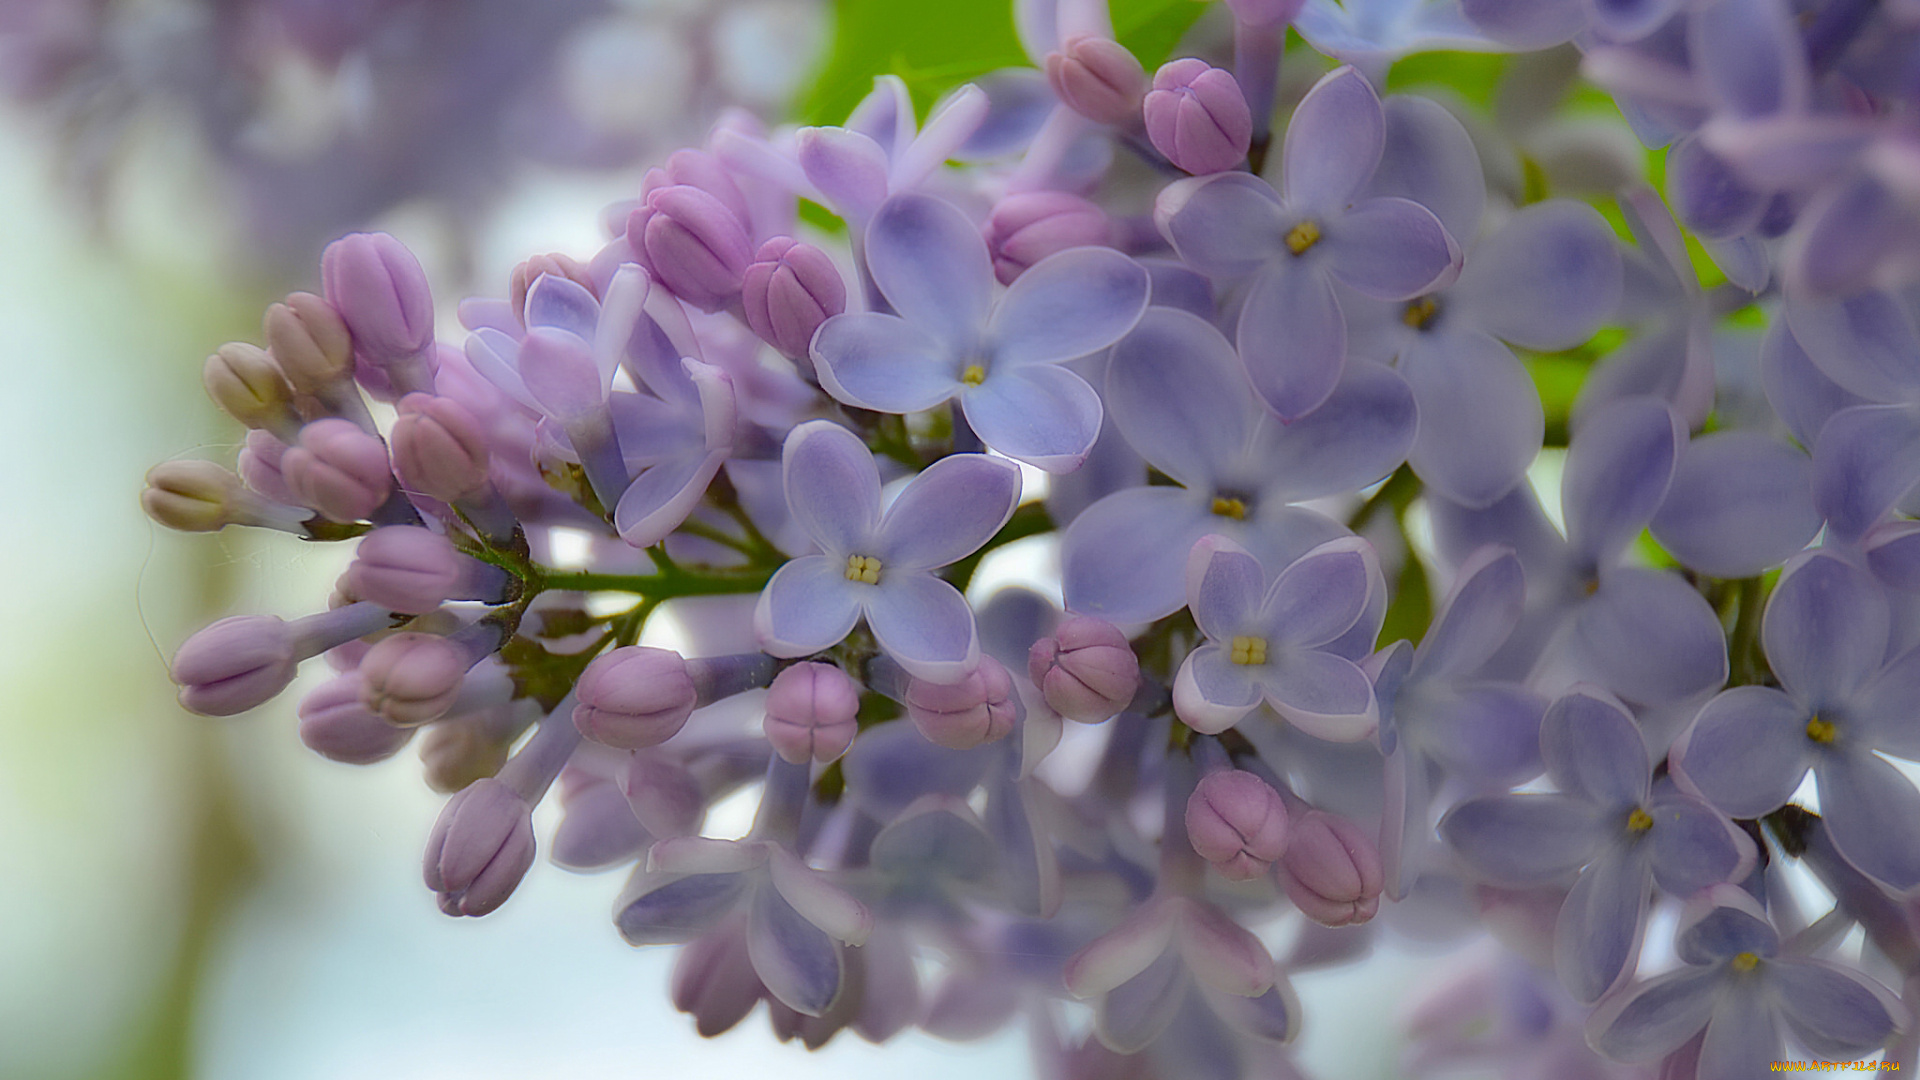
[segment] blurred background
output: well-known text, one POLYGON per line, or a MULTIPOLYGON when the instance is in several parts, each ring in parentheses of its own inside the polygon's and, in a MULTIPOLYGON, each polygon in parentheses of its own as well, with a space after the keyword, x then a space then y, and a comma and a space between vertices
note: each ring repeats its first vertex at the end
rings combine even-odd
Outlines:
MULTIPOLYGON (((907 75, 918 96, 1021 58, 1004 2, 955 4, 938 21, 901 24, 889 0, 39 0, 0 0, 0 324, 9 331, 0 454, 10 498, 0 538, 8 614, 0 628, 0 1056, 6 1080, 606 1077, 727 1074, 770 1066, 781 1076, 1028 1074, 1020 1030, 965 1047, 907 1035, 882 1051, 846 1034, 816 1054, 776 1046, 759 1016, 718 1041, 702 1041, 665 998, 671 952, 625 947, 607 917, 619 881, 539 868, 508 907, 484 921, 445 919, 419 881, 420 848, 442 802, 421 783, 411 754, 358 771, 307 754, 294 733, 295 691, 230 722, 186 716, 175 704, 165 660, 192 629, 232 612, 302 615, 317 608, 349 552, 272 535, 181 536, 149 524, 136 501, 149 465, 183 455, 231 461, 240 430, 207 403, 197 377, 204 356, 224 340, 257 340, 260 309, 292 288, 318 289, 317 254, 333 236, 368 227, 394 232, 422 256, 447 316, 461 295, 503 293, 511 265, 533 252, 593 253, 602 205, 635 193, 646 163, 701 139, 722 106, 743 105, 768 120, 837 120, 883 69, 907 75)), ((1393 952, 1357 971, 1301 977, 1311 1016, 1303 1059, 1326 1075, 1392 1075, 1383 1004, 1401 995, 1421 961, 1393 952)), ((1171 45, 1202 5, 1161 6, 1153 31, 1171 45)))

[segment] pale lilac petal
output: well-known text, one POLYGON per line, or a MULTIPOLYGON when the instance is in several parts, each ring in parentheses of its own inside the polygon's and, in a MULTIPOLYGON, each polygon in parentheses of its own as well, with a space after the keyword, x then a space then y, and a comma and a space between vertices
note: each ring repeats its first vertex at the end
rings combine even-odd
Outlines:
POLYGON ((861 614, 861 590, 872 587, 846 579, 846 558, 826 555, 801 557, 788 562, 777 571, 762 592, 754 614, 755 629, 762 647, 774 656, 799 657, 823 650, 843 640, 853 629, 861 614))
POLYGON ((828 881, 825 875, 807 866, 785 849, 775 847, 768 862, 772 884, 798 914, 836 940, 855 946, 864 945, 873 927, 873 916, 864 904, 828 881))
POLYGON ((844 978, 842 951, 830 936, 807 920, 771 884, 763 882, 755 891, 747 931, 747 948, 756 974, 774 998, 795 1011, 808 1016, 821 1016, 838 998, 844 978))
POLYGON ((1258 670, 1267 702, 1290 723, 1315 737, 1340 742, 1356 741, 1372 734, 1378 723, 1378 709, 1371 683, 1357 664, 1328 652, 1286 650, 1271 656, 1267 666, 1258 670))
POLYGON ((1804 447, 1812 447, 1824 424, 1840 410, 1868 402, 1833 381, 1812 362, 1789 328, 1788 319, 1774 318, 1769 325, 1760 356, 1760 374, 1766 397, 1795 439, 1804 447))
POLYGON ((1604 807, 1632 806, 1644 802, 1649 792, 1652 764, 1647 746, 1636 722, 1622 706, 1597 691, 1577 689, 1552 703, 1541 723, 1539 743, 1544 762, 1560 791, 1604 807))
POLYGON ((1909 1010, 1892 994, 1869 977, 1833 961, 1809 958, 1781 958, 1770 964, 1769 973, 1782 1014, 1798 1043, 1826 1060, 1847 1060, 1870 1054, 1909 1019, 1909 1010))
POLYGON ((686 943, 729 912, 747 885, 745 875, 730 873, 689 875, 655 874, 642 871, 634 874, 615 906, 614 922, 619 932, 630 945, 686 943))
POLYGON ((1324 248, 1328 267, 1335 278, 1364 295, 1381 300, 1408 300, 1451 283, 1462 266, 1459 246, 1431 210, 1408 200, 1390 196, 1366 199, 1326 225, 1320 245, 1324 248))
POLYGON ((527 290, 524 307, 527 327, 543 327, 566 331, 586 341, 593 341, 600 312, 600 305, 591 292, 573 280, 559 274, 541 273, 527 290))
POLYGON ((1646 842, 1650 845, 1655 879, 1666 893, 1684 898, 1713 885, 1743 879, 1751 870, 1758 855, 1750 839, 1726 818, 1698 799, 1670 791, 1656 797, 1644 808, 1655 822, 1646 842))
POLYGON ((1823 551, 1810 554, 1790 565, 1771 594, 1763 621, 1762 634, 1769 663, 1784 689, 1813 711, 1846 706, 1883 664, 1889 635, 1889 607, 1883 592, 1867 573, 1835 555, 1823 551))
POLYGON ((1687 964, 1706 964, 1732 958, 1743 952, 1751 952, 1761 958, 1771 958, 1779 952, 1779 936, 1758 899, 1738 886, 1729 884, 1713 887, 1688 900, 1682 910, 1674 945, 1678 957, 1687 964))
POLYGON ((1184 262, 1196 271, 1214 279, 1230 280, 1246 276, 1284 251, 1279 241, 1291 223, 1276 193, 1260 178, 1238 171, 1176 181, 1164 188, 1155 201, 1155 218, 1160 230, 1184 262))
POLYGON ((1648 853, 1638 846, 1615 845, 1584 870, 1566 899, 1556 926, 1554 964, 1562 982, 1578 1002, 1589 1003, 1597 1000, 1623 976, 1638 953, 1651 896, 1651 874, 1648 853))
POLYGON ((1630 398, 1603 406, 1585 420, 1568 453, 1562 481, 1562 504, 1569 542, 1595 565, 1610 565, 1652 517, 1664 499, 1686 437, 1672 409, 1663 402, 1648 398, 1630 398))
POLYGON ((1518 210, 1502 227, 1477 245, 1447 299, 1481 329, 1521 347, 1546 351, 1569 348, 1587 340, 1619 304, 1623 289, 1622 260, 1612 230, 1593 207, 1569 200, 1551 200, 1518 210))
POLYGON ((1743 182, 1732 166, 1706 148, 1700 138, 1688 137, 1675 144, 1669 151, 1667 159, 1667 190, 1675 215, 1700 237, 1711 239, 1737 238, 1757 227, 1769 204, 1771 193, 1754 189, 1743 182))
POLYGON ((1813 448, 1814 500, 1835 539, 1856 540, 1887 514, 1920 480, 1920 407, 1865 405, 1839 410, 1824 425, 1813 448))
POLYGON ((1887 753, 1911 760, 1920 760, 1920 723, 1915 722, 1914 703, 1920 700, 1920 648, 1914 648, 1891 660, 1851 702, 1848 717, 1858 723, 1863 742, 1887 753))
POLYGON ((903 79, 893 73, 875 77, 873 87, 849 114, 846 127, 870 137, 889 159, 899 155, 915 136, 916 115, 908 87, 903 79))
POLYGON ((814 421, 800 425, 789 434, 783 447, 783 482, 789 509, 814 541, 830 555, 866 554, 861 548, 871 542, 880 518, 880 485, 878 471, 870 453, 852 432, 828 421, 814 421))
POLYGON ((1257 560, 1243 551, 1217 545, 1217 538, 1210 538, 1208 543, 1196 545, 1189 557, 1187 602, 1199 629, 1211 640, 1225 643, 1237 635, 1249 633, 1257 624, 1266 583, 1263 569, 1257 560))
POLYGON ((1215 529, 1218 518, 1207 510, 1209 497, 1174 487, 1132 487, 1099 500, 1080 514, 1062 537, 1063 588, 1067 608, 1075 613, 1098 615, 1118 623, 1146 622, 1170 614, 1185 603, 1184 569, 1187 553, 1201 536, 1215 529))
POLYGON ((1178 954, 1170 950, 1157 957, 1152 964, 1129 980, 1107 992, 1097 1006, 1094 1031, 1103 1046, 1119 1054, 1139 1054, 1169 1028, 1187 998, 1190 982, 1178 954))
POLYGON ((940 199, 920 194, 900 194, 888 200, 876 214, 866 237, 865 253, 874 282, 900 316, 956 351, 973 348, 986 322, 995 280, 987 247, 978 229, 957 209, 940 199))
POLYGON ((1097 939, 1069 959, 1062 973, 1062 983, 1071 994, 1084 999, 1109 992, 1147 969, 1170 948, 1175 930, 1175 909, 1168 903, 1149 903, 1120 926, 1097 939))
POLYGON ((1496 41, 1520 50, 1536 50, 1566 42, 1587 27, 1589 16, 1586 5, 1578 0, 1461 0, 1460 7, 1464 16, 1479 31, 1496 41))
POLYGON ((1838 300, 1817 300, 1790 292, 1786 310, 1787 322, 1795 339, 1818 368, 1846 390, 1872 400, 1886 402, 1906 400, 1920 394, 1920 331, 1908 306, 1891 294, 1867 289, 1838 300))
POLYGON ((958 359, 941 343, 920 327, 893 315, 863 312, 837 315, 826 320, 815 334, 811 352, 822 386, 838 400, 875 411, 906 413, 930 408, 952 397, 962 386, 958 377, 958 359))
POLYGON ((1752 431, 1721 431, 1697 438, 1688 445, 1675 471, 1665 502, 1650 524, 1654 537, 1685 566, 1715 578, 1745 578, 1780 564, 1804 548, 1820 529, 1821 517, 1813 502, 1812 464, 1803 453, 1768 436, 1752 431))
POLYGON ((1291 421, 1310 412, 1325 402, 1340 378, 1346 349, 1346 325, 1329 279, 1301 260, 1289 259, 1270 264, 1252 283, 1240 315, 1237 330, 1237 349, 1259 397, 1283 420, 1291 421))
POLYGON ((957 454, 941 459, 918 474, 890 505, 879 527, 875 553, 883 560, 883 576, 889 571, 924 571, 944 566, 978 550, 1007 522, 1019 501, 1022 481, 1018 467, 1010 462, 979 454, 957 454))
POLYGON ((1740 116, 1761 116, 1798 110, 1805 105, 1808 92, 1806 48, 1785 4, 1766 0, 1712 0, 1695 8, 1688 21, 1687 49, 1695 74, 1724 109, 1740 116))
POLYGON ((1304 648, 1321 647, 1347 631, 1366 609, 1369 580, 1365 540, 1356 537, 1333 541, 1318 547, 1282 570, 1266 594, 1259 613, 1259 623, 1271 642, 1304 648))
POLYGON ((1150 287, 1148 272, 1132 259, 1108 247, 1080 247, 1058 252, 1033 265, 1018 277, 995 308, 986 332, 995 365, 1057 362, 1088 355, 1109 347, 1136 324, 1149 303, 1150 287))
POLYGON ((1348 65, 1323 76, 1298 104, 1285 132, 1282 167, 1284 192, 1289 202, 1314 214, 1334 213, 1354 200, 1371 177, 1383 154, 1386 128, 1381 101, 1367 78, 1348 65))
POLYGON ((1920 792, 1896 767, 1858 745, 1822 755, 1813 766, 1819 785, 1821 813, 1837 850, 1860 872, 1898 892, 1920 885, 1920 792))
POLYGON ((634 547, 645 548, 662 541, 690 516, 727 458, 726 452, 692 454, 661 462, 645 470, 629 484, 616 505, 614 520, 623 540, 634 547))
POLYGON ((588 416, 604 407, 609 387, 601 381, 599 370, 587 341, 563 330, 536 328, 521 342, 518 354, 519 373, 528 391, 547 414, 565 422, 588 416))
POLYGON ((1722 812, 1738 818, 1759 818, 1785 804, 1814 760, 1814 744, 1804 735, 1809 713, 1780 691, 1764 687, 1738 687, 1720 694, 1701 709, 1691 730, 1677 742, 1670 756, 1677 779, 1722 812))
POLYGON ((880 586, 860 586, 872 590, 865 600, 868 624, 881 648, 912 676, 936 683, 953 683, 964 677, 978 661, 979 651, 972 612, 962 595, 946 581, 919 573, 887 574, 883 568, 880 586))
MULTIPOLYGON (((1795 233, 1796 244, 1790 242, 1785 254, 1784 274, 1790 296, 1798 292, 1808 296, 1846 296, 1874 286, 1876 273, 1905 245, 1912 243, 1916 232, 1908 204, 1869 173, 1861 172, 1850 181, 1831 185, 1825 197, 1802 211, 1795 233)), ((1813 345, 1803 337, 1803 344, 1813 345)))
POLYGON ((1184 902, 1176 933, 1181 953, 1196 980, 1223 992, 1243 997, 1258 997, 1273 987, 1275 974, 1272 958, 1261 940, 1217 908, 1203 902, 1184 902))
POLYGON ((1511 786, 1536 776, 1541 770, 1539 725, 1548 703, 1542 695, 1516 684, 1489 682, 1458 687, 1445 692, 1420 694, 1416 713, 1413 702, 1406 708, 1405 721, 1409 729, 1418 724, 1418 743, 1457 780, 1481 789, 1511 786))
POLYGON ((1717 1001, 1702 1044, 1695 1076, 1697 1080, 1746 1080, 1767 1075, 1772 1063, 1783 1058, 1784 1050, 1778 1014, 1762 997, 1757 987, 1745 987, 1735 984, 1717 1001))
POLYGON ((1538 390, 1520 363, 1504 345, 1481 331, 1440 329, 1414 336, 1401 352, 1398 369, 1412 390, 1419 408, 1419 425, 1408 461, 1427 486, 1459 504, 1477 508, 1491 505, 1520 482, 1543 442, 1545 422, 1538 390))
POLYGON ((1472 674, 1494 655, 1519 623, 1525 604, 1525 582, 1521 564, 1511 547, 1485 545, 1473 552, 1458 570, 1455 581, 1416 652, 1415 665, 1424 678, 1472 674))
POLYGON ((1444 559, 1461 564, 1479 547, 1491 543, 1514 548, 1530 580, 1553 580, 1564 571, 1568 556, 1567 545, 1548 518, 1530 484, 1522 484, 1483 511, 1464 507, 1443 498, 1428 499, 1436 540, 1444 559))
POLYGON ((1054 474, 1076 471, 1091 452, 1101 428, 1102 410, 1098 393, 1075 372, 1055 365, 1032 365, 993 372, 981 385, 961 390, 960 399, 966 420, 985 445, 1000 453, 1054 474))
POLYGON ((1715 999, 1713 988, 1719 977, 1719 971, 1694 967, 1671 972, 1630 988, 1600 1004, 1587 1024, 1588 1040, 1595 1049, 1617 1060, 1638 1063, 1653 1063, 1678 1048, 1708 1024, 1715 999))
POLYGON ((760 843, 725 840, 698 836, 679 836, 661 840, 648 850, 647 871, 652 874, 690 875, 697 874, 735 874, 762 865, 767 859, 768 849, 760 843))
POLYGON ((833 207, 857 223, 871 219, 888 195, 889 165, 886 151, 868 134, 837 127, 802 128, 796 138, 797 159, 807 179, 833 207))
POLYGON ((1624 567, 1604 576, 1598 592, 1575 615, 1576 632, 1607 688, 1628 701, 1644 705, 1661 704, 1723 686, 1729 673, 1725 634, 1711 606, 1679 574, 1624 567))
POLYGON ((1253 667, 1232 663, 1229 652, 1220 645, 1208 643, 1189 653, 1176 676, 1173 696, 1176 713, 1189 727, 1206 734, 1217 734, 1230 728, 1261 702, 1262 688, 1252 675, 1253 667))
POLYGON ((1609 833, 1608 816, 1590 803, 1560 794, 1515 794, 1472 799, 1455 807, 1440 822, 1439 831, 1473 873, 1494 883, 1512 885, 1551 883, 1587 865, 1609 833))
POLYGON ((1487 195, 1481 162, 1474 144, 1462 123, 1437 102, 1420 96, 1396 95, 1384 99, 1385 135, 1384 153, 1366 191, 1371 195, 1404 197, 1429 209, 1457 241, 1468 244, 1476 235, 1487 195))
POLYGON ((892 183, 897 190, 909 190, 917 187, 949 158, 955 155, 987 118, 990 105, 986 93, 973 84, 964 84, 935 106, 926 123, 908 143, 893 152, 892 183))
POLYGON ((1179 483, 1196 488, 1210 487, 1244 451, 1259 413, 1251 402, 1245 370, 1227 339, 1210 323, 1185 311, 1153 306, 1113 349, 1106 376, 1106 404, 1119 431, 1141 456, 1179 483))
POLYGON ((946 876, 957 882, 983 879, 994 872, 997 854, 985 826, 962 799, 938 794, 919 798, 908 810, 880 831, 870 846, 870 865, 883 873, 903 878, 946 876))
POLYGON ((1415 439, 1419 419, 1413 393, 1402 376, 1383 365, 1357 359, 1349 361, 1328 399, 1308 414, 1284 426, 1268 418, 1258 431, 1248 461, 1266 479, 1261 490, 1262 500, 1294 502, 1357 490, 1388 476, 1405 458, 1415 439))
POLYGON ((1243 1034, 1274 1044, 1290 1042, 1298 1033, 1301 1019, 1301 1006, 1287 979, 1276 979, 1273 987, 1255 998, 1221 993, 1204 986, 1207 1005, 1233 1028, 1243 1034))

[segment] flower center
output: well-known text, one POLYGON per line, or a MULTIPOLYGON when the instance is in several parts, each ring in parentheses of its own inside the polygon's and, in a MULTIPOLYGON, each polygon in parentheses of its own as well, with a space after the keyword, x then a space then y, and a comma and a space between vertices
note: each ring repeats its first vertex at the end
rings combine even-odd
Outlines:
POLYGON ((1302 255, 1320 241, 1322 234, 1317 222, 1310 219, 1299 222, 1285 235, 1285 243, 1289 251, 1296 257, 1302 255))
POLYGON ((1267 660, 1267 642, 1262 638, 1250 636, 1235 636, 1231 643, 1231 659, 1234 664, 1251 666, 1265 664, 1267 660))
POLYGON ((882 562, 876 557, 854 554, 848 556, 845 573, 846 580, 861 582, 872 585, 879 584, 882 562))
POLYGON ((986 370, 983 365, 975 363, 965 366, 960 375, 960 381, 967 386, 980 386, 986 377, 986 370))
POLYGON ((1628 817, 1626 825, 1628 832, 1632 834, 1643 834, 1651 829, 1655 823, 1654 818, 1643 808, 1636 807, 1628 817))
POLYGON ((1239 497, 1215 496, 1211 504, 1211 511, 1214 515, 1226 517, 1238 521, 1245 519, 1247 512, 1246 502, 1239 497))
POLYGON ((1434 298, 1430 296, 1419 298, 1409 303, 1403 311, 1402 320, 1405 325, 1417 330, 1426 330, 1439 313, 1439 306, 1434 298))
POLYGON ((1754 952, 1742 952, 1735 956, 1730 963, 1731 968, 1737 972, 1744 973, 1752 971, 1757 965, 1760 959, 1754 952))
POLYGON ((1823 719, 1817 714, 1808 721, 1804 732, 1810 740, 1823 745, 1829 745, 1833 743, 1837 735, 1836 726, 1830 721, 1823 719))

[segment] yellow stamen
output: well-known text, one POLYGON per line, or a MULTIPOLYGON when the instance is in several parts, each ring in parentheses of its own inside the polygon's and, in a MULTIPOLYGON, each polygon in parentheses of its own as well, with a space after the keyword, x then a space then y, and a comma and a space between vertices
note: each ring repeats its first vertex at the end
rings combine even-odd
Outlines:
POLYGON ((856 554, 848 556, 845 574, 846 580, 878 585, 882 564, 878 558, 856 554))
POLYGON ((1267 643, 1263 638, 1248 636, 1235 636, 1231 643, 1231 661, 1239 665, 1264 665, 1267 661, 1267 643))
POLYGON ((1317 223, 1309 219, 1299 222, 1285 235, 1285 243, 1291 253, 1296 256, 1301 256, 1321 239, 1321 231, 1317 223))
POLYGON ((1629 816, 1627 823, 1627 828, 1630 833, 1639 834, 1644 833, 1651 829, 1655 823, 1653 817, 1642 808, 1636 807, 1629 816))
POLYGON ((1243 500, 1233 497, 1216 496, 1212 501, 1211 510, 1214 515, 1227 517, 1237 521, 1245 519, 1247 508, 1243 500))
POLYGON ((1832 744, 1835 740, 1838 731, 1833 723, 1816 715, 1807 722, 1805 730, 1807 737, 1813 741, 1825 745, 1832 744))
POLYGON ((965 367, 960 376, 960 381, 967 386, 978 386, 982 384, 986 376, 985 367, 979 364, 970 364, 965 367))
POLYGON ((1402 320, 1405 325, 1415 329, 1426 329, 1438 312, 1438 305, 1432 297, 1422 297, 1409 303, 1403 311, 1402 320))
POLYGON ((1758 964, 1759 958, 1754 952, 1741 952, 1730 961, 1730 965, 1733 970, 1740 973, 1751 972, 1758 964))

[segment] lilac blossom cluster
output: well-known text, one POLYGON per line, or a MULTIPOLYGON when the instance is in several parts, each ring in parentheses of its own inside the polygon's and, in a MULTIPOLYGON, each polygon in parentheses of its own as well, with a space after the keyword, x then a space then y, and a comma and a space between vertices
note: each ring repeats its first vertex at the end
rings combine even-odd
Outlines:
POLYGON ((1920 961, 1920 791, 1890 759, 1920 760, 1920 133, 1920 10, 1910 3, 1232 0, 1231 66, 1183 56, 1150 73, 1116 40, 1103 2, 1020 2, 1015 13, 1035 66, 958 88, 919 122, 904 83, 884 77, 841 128, 725 125, 648 173, 597 254, 530 257, 499 296, 462 301, 463 348, 441 341, 421 266, 390 236, 357 233, 325 250, 321 294, 295 293, 266 312, 265 345, 227 344, 206 362, 206 388, 249 431, 237 470, 182 460, 150 473, 147 511, 177 529, 258 526, 358 546, 325 611, 293 621, 241 615, 192 636, 172 664, 187 709, 228 716, 270 700, 316 655, 334 672, 300 703, 300 738, 335 761, 374 763, 419 738, 429 784, 452 796, 427 840, 425 882, 449 915, 483 916, 507 901, 536 858, 532 811, 556 785, 563 814, 547 853, 568 870, 625 870, 613 922, 632 945, 680 944, 672 1001, 713 1036, 765 1002, 776 1033, 815 1048, 846 1028, 876 1043, 912 1027, 955 1040, 1028 1024, 1044 1076, 1297 1077, 1294 973, 1362 959, 1385 934, 1485 948, 1405 1018, 1403 1074, 1750 1080, 1788 1058, 1916 1060, 1920 961), (1669 200, 1639 182, 1581 199, 1503 193, 1488 171, 1538 163, 1522 144, 1379 82, 1399 54, 1433 48, 1536 49, 1572 40, 1648 144, 1665 146, 1669 200), (983 556, 1051 533, 1062 605, 1030 589, 970 589, 983 556), (1288 103, 1278 71, 1289 25, 1336 64, 1288 103), (714 803, 758 783, 758 813, 742 839, 702 835, 714 803), (1577 397, 1547 407, 1529 370, 1543 359, 1592 366, 1577 397), (680 615, 686 654, 637 643, 663 604, 680 615), (1543 445, 1559 460, 1557 526, 1534 486, 1543 445), (566 533, 587 538, 584 563, 559 556, 566 533))

